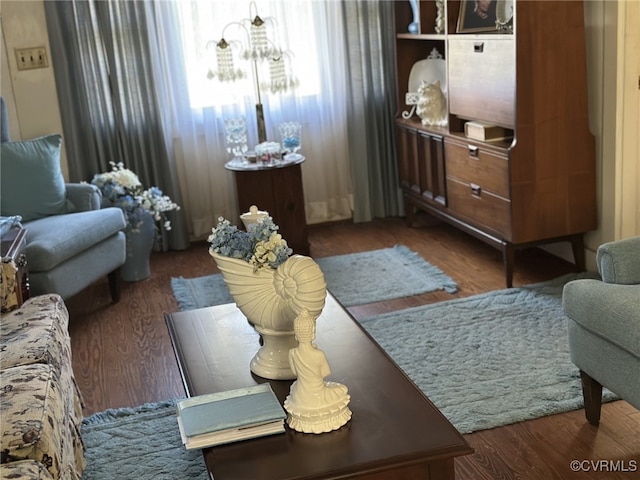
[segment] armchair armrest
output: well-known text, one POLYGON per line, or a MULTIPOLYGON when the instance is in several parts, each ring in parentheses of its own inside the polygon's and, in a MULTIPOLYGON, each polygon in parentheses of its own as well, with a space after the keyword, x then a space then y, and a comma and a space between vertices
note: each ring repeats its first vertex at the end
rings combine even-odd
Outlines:
POLYGON ((597 250, 596 259, 599 271, 604 282, 609 283, 632 285, 636 284, 640 284, 640 237, 632 237, 627 239, 602 244, 597 250))
POLYGON ((101 208, 102 195, 100 190, 94 185, 86 183, 67 183, 66 187, 68 199, 75 207, 77 211, 84 211, 97 210, 101 208))

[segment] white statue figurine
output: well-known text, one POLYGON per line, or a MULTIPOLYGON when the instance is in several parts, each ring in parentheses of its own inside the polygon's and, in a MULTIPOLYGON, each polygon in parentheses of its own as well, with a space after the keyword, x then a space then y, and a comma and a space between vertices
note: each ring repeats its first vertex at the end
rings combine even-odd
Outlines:
POLYGON ((300 432, 317 434, 337 430, 351 419, 352 413, 348 406, 350 399, 347 387, 339 383, 324 380, 331 372, 325 354, 312 342, 315 337, 315 318, 304 308, 294 321, 294 329, 296 337, 299 343, 297 347, 290 350, 289 357, 291 368, 297 376, 284 403, 284 407, 288 413, 287 423, 293 429, 300 432))

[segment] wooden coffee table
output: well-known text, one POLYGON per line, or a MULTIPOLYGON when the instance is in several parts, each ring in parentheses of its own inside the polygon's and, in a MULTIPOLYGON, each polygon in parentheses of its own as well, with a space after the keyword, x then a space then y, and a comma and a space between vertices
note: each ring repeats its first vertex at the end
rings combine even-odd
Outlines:
MULTIPOLYGON (((454 457, 474 453, 462 436, 378 345, 338 303, 329 293, 326 305, 317 322, 317 343, 327 356, 332 372, 328 379, 345 384, 349 389, 353 416, 350 422, 337 431, 319 435, 298 433, 288 428, 285 434, 277 435, 209 448, 202 451, 212 479, 225 480, 352 479, 454 479, 454 457)), ((248 364, 258 348, 258 335, 234 304, 228 304, 166 315, 166 320, 187 393, 193 396, 249 386, 268 381, 252 374, 248 364)), ((269 380, 279 400, 283 403, 292 382, 269 380)))

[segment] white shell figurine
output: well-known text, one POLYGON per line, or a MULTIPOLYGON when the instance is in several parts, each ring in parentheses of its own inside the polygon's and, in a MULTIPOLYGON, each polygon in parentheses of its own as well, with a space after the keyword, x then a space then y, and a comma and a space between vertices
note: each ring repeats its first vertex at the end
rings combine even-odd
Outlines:
POLYGON ((448 124, 447 115, 447 108, 445 96, 440 86, 440 80, 430 83, 423 80, 418 88, 419 99, 417 105, 416 113, 421 119, 423 125, 444 126, 448 124))
POLYGON ((317 263, 309 257, 298 255, 293 255, 275 269, 265 268, 254 271, 254 266, 242 259, 233 258, 210 252, 216 263, 237 306, 261 336, 263 344, 251 361, 250 368, 253 373, 264 378, 279 380, 293 379, 297 378, 290 365, 289 351, 296 346, 294 327, 294 321, 301 311, 305 310, 319 316, 325 306, 326 292, 326 285, 323 273, 317 263))
POLYGON ((291 386, 290 393, 285 400, 284 405, 285 409, 288 413, 287 422, 290 427, 298 432, 319 434, 339 429, 351 419, 352 413, 348 406, 350 399, 347 387, 339 383, 324 380, 331 372, 325 354, 312 342, 315 337, 315 318, 304 308, 294 321, 294 330, 299 346, 290 350, 289 358, 292 371, 297 375, 297 379, 291 386))

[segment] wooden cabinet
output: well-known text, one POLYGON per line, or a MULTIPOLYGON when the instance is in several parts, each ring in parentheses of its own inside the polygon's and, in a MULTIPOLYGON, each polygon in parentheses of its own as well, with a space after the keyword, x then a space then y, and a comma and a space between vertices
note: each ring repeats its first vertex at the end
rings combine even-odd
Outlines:
MULTIPOLYGON (((596 228, 595 141, 588 127, 584 15, 582 2, 573 0, 549 2, 522 0, 490 2, 500 8, 499 19, 505 20, 505 12, 513 12, 508 28, 491 27, 472 33, 458 33, 458 20, 461 10, 473 9, 473 1, 445 1, 443 5, 443 31, 436 34, 439 1, 423 0, 418 2, 420 26, 417 34, 409 33, 407 28, 414 18, 409 1, 395 1, 397 99, 399 111, 396 116, 397 156, 408 221, 416 210, 422 210, 452 224, 503 251, 507 287, 511 286, 515 249, 561 241, 571 241, 577 266, 584 270, 583 234, 596 228), (446 65, 446 95, 448 110, 448 126, 423 126, 418 117, 401 115, 412 108, 405 104, 412 68, 418 62, 427 58, 435 47, 446 65), (466 138, 464 126, 469 120, 504 127, 507 139, 487 142, 466 138)), ((420 78, 430 82, 436 78, 420 78)))

